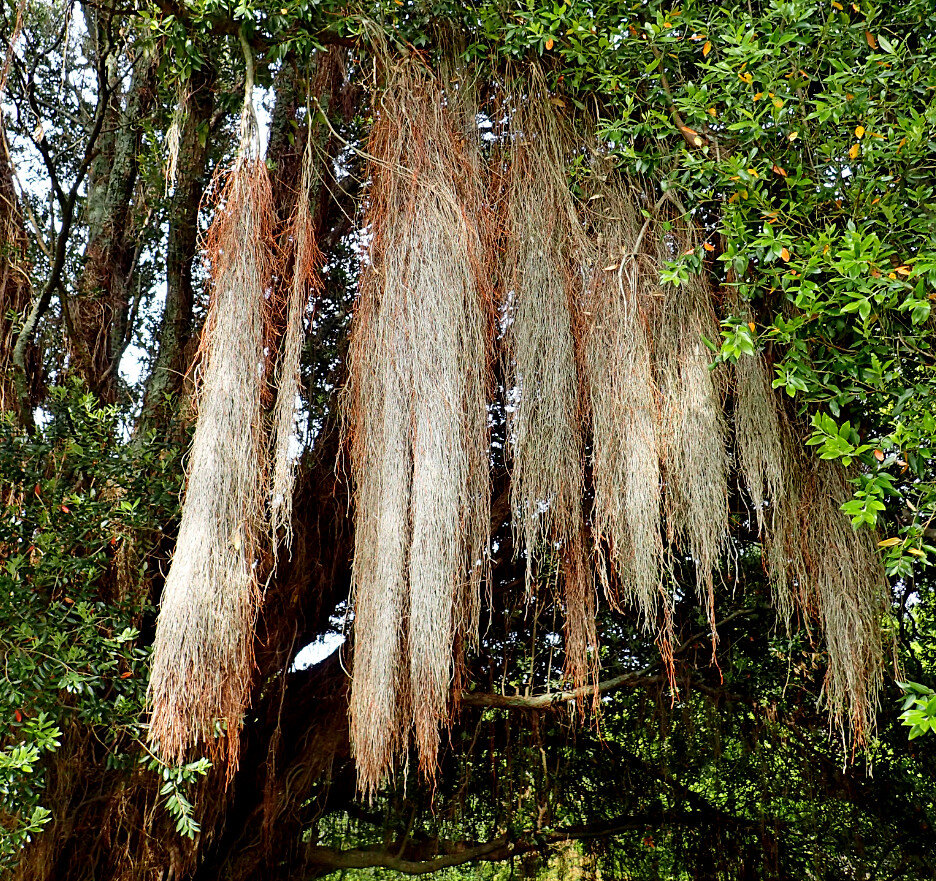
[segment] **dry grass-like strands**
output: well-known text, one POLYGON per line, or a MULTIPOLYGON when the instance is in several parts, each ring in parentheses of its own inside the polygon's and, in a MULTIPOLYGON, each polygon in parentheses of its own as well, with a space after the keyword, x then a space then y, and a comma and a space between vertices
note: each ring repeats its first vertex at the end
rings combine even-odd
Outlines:
MULTIPOLYGON (((654 366, 662 398, 662 436, 664 448, 664 505, 669 541, 684 545, 694 563, 698 593, 705 602, 710 623, 714 625, 714 570, 728 540, 728 479, 727 430, 723 412, 724 391, 710 367, 711 355, 702 338, 718 339, 718 324, 713 311, 710 288, 704 275, 692 274, 684 284, 664 286, 654 339, 654 366)), ((688 219, 674 220, 672 233, 651 236, 659 266, 698 245, 688 219)))
MULTIPOLYGON (((527 557, 527 580, 532 580, 534 558, 558 544, 573 558, 582 551, 571 547, 583 541, 582 505, 583 487, 583 451, 577 346, 577 282, 573 266, 586 247, 568 182, 568 162, 573 149, 570 134, 550 98, 542 71, 534 65, 527 76, 510 82, 507 111, 510 117, 509 154, 506 189, 508 231, 504 247, 504 285, 508 296, 505 314, 505 351, 508 398, 508 438, 511 456, 511 502, 515 530, 527 557)), ((567 583, 567 671, 575 685, 582 685, 581 672, 593 666, 586 651, 594 646, 594 626, 586 609, 579 608, 582 590, 572 581, 567 583), (576 620, 585 629, 573 635, 568 630, 576 620)))
POLYGON ((177 91, 176 103, 173 109, 170 125, 166 135, 166 147, 165 184, 164 195, 168 196, 177 179, 182 133, 187 115, 191 96, 189 79, 179 84, 177 91))
MULTIPOLYGON (((564 678, 576 684, 597 683, 598 669, 596 614, 596 594, 593 574, 585 553, 583 541, 573 541, 565 545, 562 563, 562 572, 564 585, 565 613, 564 619, 565 653, 564 678)), ((598 693, 596 689, 591 697, 597 707, 598 693)), ((580 709, 584 709, 584 700, 578 702, 580 709)))
POLYGON ((417 59, 386 70, 387 84, 369 137, 372 177, 366 220, 371 229, 370 264, 364 271, 352 333, 347 416, 355 490, 355 553, 354 557, 355 639, 351 710, 351 732, 361 789, 371 796, 406 747, 413 727, 422 773, 434 774, 440 725, 446 721, 456 642, 462 644, 476 628, 479 586, 487 550, 490 500, 487 425, 490 299, 483 274, 486 236, 477 150, 460 121, 455 99, 417 59))
MULTIPOLYGON (((840 725, 847 722, 859 744, 873 734, 874 716, 882 683, 883 643, 882 623, 888 606, 885 576, 871 529, 855 529, 840 507, 851 497, 847 477, 840 465, 818 459, 805 451, 804 441, 788 419, 772 388, 765 359, 761 355, 740 357, 735 368, 735 430, 741 468, 754 509, 777 608, 787 625, 796 607, 805 618, 818 617, 830 658, 824 693, 831 714, 840 725)), ((734 301, 734 313, 746 321, 751 319, 748 305, 734 301)))
MULTIPOLYGON (((594 493, 593 524, 599 554, 604 555, 626 599, 636 602, 647 625, 655 624, 660 599, 665 596, 662 585, 663 559, 660 416, 658 394, 652 368, 648 323, 653 315, 656 271, 637 252, 649 226, 638 213, 636 195, 616 179, 603 189, 600 199, 593 201, 598 244, 593 255, 589 303, 591 322, 586 339, 585 371, 591 420, 594 493)), ((608 584, 609 597, 617 598, 608 584)))
POLYGON ((885 573, 876 547, 874 532, 865 528, 855 529, 840 507, 852 496, 845 472, 839 465, 810 457, 812 461, 800 463, 804 477, 799 515, 803 550, 809 581, 801 587, 803 607, 818 611, 829 655, 829 666, 825 682, 826 700, 833 717, 841 723, 846 717, 857 742, 862 743, 873 734, 879 692, 883 682, 883 620, 888 607, 885 573))
POLYGON ((316 176, 313 142, 310 132, 304 153, 301 179, 296 207, 287 236, 293 257, 292 276, 286 305, 285 330, 275 374, 277 396, 272 415, 270 498, 270 528, 274 548, 281 539, 288 549, 292 541, 292 510, 297 461, 290 454, 290 444, 295 432, 296 402, 301 390, 301 356, 305 333, 305 315, 310 298, 318 296, 322 286, 318 271, 321 264, 321 255, 315 239, 315 224, 310 198, 316 176))
POLYGON ((212 281, 212 296, 202 340, 197 397, 198 416, 188 467, 188 477, 181 523, 172 565, 163 590, 148 697, 152 711, 150 737, 166 760, 181 761, 191 747, 203 743, 211 753, 226 752, 229 775, 236 766, 238 734, 248 697, 253 664, 252 642, 261 593, 258 577, 257 547, 264 525, 266 438, 263 430, 264 350, 269 323, 268 302, 274 263, 272 245, 275 219, 266 164, 259 158, 248 90, 240 155, 227 180, 206 242, 212 281), (225 727, 222 738, 214 737, 218 721, 225 727))
MULTIPOLYGON (((774 591, 774 601, 782 618, 788 625, 795 605, 795 585, 804 583, 807 577, 801 555, 794 550, 798 526, 796 522, 793 447, 790 431, 771 384, 768 366, 763 355, 759 353, 754 356, 742 355, 735 365, 735 404, 734 408, 735 440, 739 465, 753 509, 764 552, 765 561, 774 591)), ((754 318, 749 307, 734 293, 731 303, 733 314, 747 324, 754 318)))

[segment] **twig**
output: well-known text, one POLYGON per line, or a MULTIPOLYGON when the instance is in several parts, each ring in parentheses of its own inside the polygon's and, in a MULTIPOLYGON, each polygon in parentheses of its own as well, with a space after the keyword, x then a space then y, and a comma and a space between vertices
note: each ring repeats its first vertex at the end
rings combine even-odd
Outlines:
POLYGON ((676 107, 674 97, 667 76, 663 67, 663 57, 656 47, 650 42, 649 46, 658 63, 661 85, 668 100, 668 109, 675 125, 689 146, 697 149, 705 146, 705 138, 698 132, 688 127, 685 123, 676 107))

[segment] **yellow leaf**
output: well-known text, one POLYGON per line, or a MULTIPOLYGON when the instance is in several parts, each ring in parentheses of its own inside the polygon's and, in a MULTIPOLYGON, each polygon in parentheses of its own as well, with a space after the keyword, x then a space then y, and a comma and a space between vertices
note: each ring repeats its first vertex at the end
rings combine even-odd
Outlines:
POLYGON ((711 52, 712 45, 710 41, 706 41, 702 49, 703 56, 706 57, 711 52))
POLYGON ((748 72, 740 73, 738 75, 741 80, 748 84, 751 84, 753 80, 752 74, 748 72))
POLYGON ((603 268, 603 271, 608 272, 616 271, 620 268, 618 264, 612 264, 614 265, 610 265, 603 268))
POLYGON ((780 109, 784 106, 784 102, 778 98, 774 98, 772 102, 776 109, 780 109))
POLYGON ((752 167, 747 169, 748 174, 755 178, 756 178, 760 177, 756 169, 752 167))
POLYGON ((843 6, 835 0, 833 0, 832 5, 835 8, 840 11, 843 11, 843 6))
POLYGON ((853 160, 857 158, 860 150, 860 146, 857 142, 849 149, 848 153, 849 157, 853 160))
POLYGON ((874 49, 878 49, 876 37, 869 31, 866 31, 865 35, 868 44, 870 48, 874 49))
POLYGON ((786 247, 781 249, 780 256, 783 261, 786 262, 790 260, 790 253, 786 247))
POLYGON ((704 249, 708 252, 711 252, 715 250, 715 246, 708 242, 704 242, 703 245, 704 249))
POLYGON ((902 275, 909 276, 911 273, 911 268, 905 265, 902 265, 895 268, 896 272, 902 275))
POLYGON ((899 537, 893 537, 878 542, 877 545, 882 548, 892 547, 900 544, 901 540, 899 537))
POLYGON ((791 142, 795 141, 798 137, 798 133, 799 132, 795 131, 788 134, 788 140, 791 142))
POLYGON ((707 109, 707 113, 712 116, 714 117, 718 114, 715 107, 711 107, 707 109))
POLYGON ((907 553, 917 557, 925 557, 925 553, 921 550, 917 548, 908 548, 907 553))
POLYGON ((762 92, 758 92, 754 95, 753 99, 755 102, 760 100, 764 97, 762 92))
POLYGON ((552 50, 554 46, 554 41, 552 37, 551 37, 546 40, 545 46, 546 50, 552 50))
POLYGON ((888 272, 888 278, 891 280, 896 280, 896 275, 894 272, 890 272, 889 274, 888 272))
POLYGON ((859 140, 865 135, 865 130, 863 126, 859 125, 855 128, 854 134, 859 140))
POLYGON ((752 333, 756 331, 756 327, 755 323, 752 321, 748 323, 748 326, 752 333))
POLYGON ((739 197, 739 193, 736 192, 730 196, 728 200, 729 204, 738 201, 739 197))
POLYGON ((885 456, 881 449, 875 449, 873 453, 876 460, 880 462, 884 460, 885 456))

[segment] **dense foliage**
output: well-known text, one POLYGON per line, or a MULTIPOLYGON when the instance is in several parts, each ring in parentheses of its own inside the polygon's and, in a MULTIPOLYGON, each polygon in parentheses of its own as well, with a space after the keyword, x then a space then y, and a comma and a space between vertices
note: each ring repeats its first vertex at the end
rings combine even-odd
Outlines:
POLYGON ((936 298, 936 104, 936 13, 931 2, 593 2, 225 0, 66 3, 48 0, 4 6, 0 165, 0 411, 0 869, 19 879, 316 877, 338 869, 355 878, 438 871, 449 877, 782 878, 932 878, 936 815, 936 635, 933 303, 936 298), (500 84, 531 59, 542 63, 554 107, 588 145, 567 168, 578 206, 589 206, 596 156, 650 194, 644 213, 663 203, 695 226, 700 244, 657 266, 661 284, 683 290, 700 276, 714 289, 721 337, 708 339, 713 371, 729 385, 744 360, 762 357, 803 450, 848 469, 850 495, 842 506, 856 530, 872 531, 890 577, 886 679, 873 730, 863 742, 830 717, 823 703, 828 658, 820 631, 800 613, 787 625, 774 607, 749 490, 735 480, 729 501, 732 535, 715 588, 716 645, 697 602, 689 559, 674 560, 672 675, 634 609, 599 602, 600 694, 565 695, 562 572, 558 554, 538 562, 535 585, 514 553, 504 374, 491 407, 493 571, 482 589, 481 642, 468 656, 461 707, 442 741, 436 780, 430 785, 407 765, 370 800, 359 800, 347 724, 349 647, 297 666, 300 649, 339 643, 349 627, 353 507, 337 421, 369 194, 368 143, 380 90, 377 57, 456 57, 477 75, 488 139, 500 84), (323 287, 306 321, 292 550, 267 580, 254 647, 256 667, 234 780, 200 754, 167 766, 146 743, 146 687, 158 604, 175 541, 191 423, 192 372, 209 295, 199 242, 215 211, 221 171, 234 160, 244 80, 243 41, 249 45, 268 118, 266 155, 281 242, 286 240, 308 138, 322 167, 313 205, 323 287))

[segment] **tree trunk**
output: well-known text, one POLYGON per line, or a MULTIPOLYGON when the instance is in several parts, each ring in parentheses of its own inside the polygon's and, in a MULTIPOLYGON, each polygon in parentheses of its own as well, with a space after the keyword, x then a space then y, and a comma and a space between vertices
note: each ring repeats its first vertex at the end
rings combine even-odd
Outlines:
POLYGON ((141 52, 135 63, 130 87, 123 107, 115 102, 108 109, 104 137, 89 178, 85 208, 88 237, 84 266, 77 288, 77 296, 68 303, 69 344, 74 368, 103 404, 116 401, 119 361, 127 342, 133 270, 138 254, 138 243, 142 230, 141 218, 134 214, 134 192, 137 184, 143 125, 154 99, 154 64, 152 59, 141 52))
MULTIPOLYGON (((14 378, 12 358, 18 329, 29 307, 31 298, 30 265, 27 252, 28 244, 21 207, 13 183, 13 173, 2 118, 0 116, 0 413, 19 411, 19 405, 14 378)), ((37 379, 39 375, 39 355, 35 345, 31 345, 26 354, 31 384, 28 393, 30 406, 35 404, 37 379)))
POLYGON ((198 213, 205 186, 205 170, 210 149, 209 132, 214 105, 213 87, 215 79, 214 71, 207 67, 191 75, 189 97, 179 143, 179 164, 176 182, 169 208, 169 226, 166 257, 167 285, 166 302, 159 334, 156 360, 147 384, 142 412, 137 431, 141 435, 166 422, 171 398, 183 393, 190 352, 194 297, 192 270, 196 257, 198 213))

